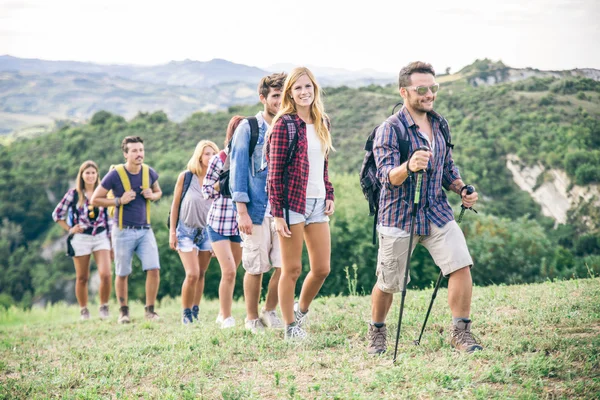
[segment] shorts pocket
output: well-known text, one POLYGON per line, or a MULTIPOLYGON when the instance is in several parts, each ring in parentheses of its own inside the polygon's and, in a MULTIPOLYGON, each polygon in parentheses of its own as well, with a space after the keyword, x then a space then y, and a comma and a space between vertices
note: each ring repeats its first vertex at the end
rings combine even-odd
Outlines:
POLYGON ((242 263, 244 268, 248 273, 253 274, 257 274, 261 272, 260 244, 256 244, 248 241, 243 241, 242 244, 243 249, 242 256, 242 263))
POLYGON ((394 258, 382 258, 380 262, 378 267, 378 271, 379 281, 383 288, 392 291, 396 291, 399 289, 401 280, 400 273, 401 273, 398 260, 394 258))

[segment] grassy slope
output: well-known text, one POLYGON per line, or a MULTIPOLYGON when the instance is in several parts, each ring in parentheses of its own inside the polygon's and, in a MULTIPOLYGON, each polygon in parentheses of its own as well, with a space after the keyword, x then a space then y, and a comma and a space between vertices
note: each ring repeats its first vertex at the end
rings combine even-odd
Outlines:
MULTIPOLYGON (((530 285, 475 287, 473 304, 474 329, 487 349, 474 355, 459 354, 451 350, 446 343, 449 314, 445 304, 446 290, 440 292, 421 347, 410 344, 416 338, 432 291, 408 292, 397 366, 391 364, 399 300, 397 296, 389 319, 390 351, 385 356, 373 358, 365 354, 365 337, 370 306, 369 297, 318 298, 311 309, 310 341, 296 345, 282 342, 280 332, 270 332, 263 336, 254 336, 239 327, 221 332, 213 323, 218 307, 215 301, 206 302, 201 309, 201 325, 188 328, 179 324, 179 305, 173 300, 163 301, 159 309, 163 319, 157 324, 143 322, 141 304, 132 304, 133 324, 119 327, 113 318, 109 321, 98 321, 96 309, 92 310, 93 320, 83 323, 78 321, 76 307, 59 305, 24 313, 13 310, 0 312, 0 398, 200 398, 457 398, 596 398, 600 392, 600 278, 530 285)), ((240 324, 244 313, 243 303, 236 302, 233 313, 240 324)))

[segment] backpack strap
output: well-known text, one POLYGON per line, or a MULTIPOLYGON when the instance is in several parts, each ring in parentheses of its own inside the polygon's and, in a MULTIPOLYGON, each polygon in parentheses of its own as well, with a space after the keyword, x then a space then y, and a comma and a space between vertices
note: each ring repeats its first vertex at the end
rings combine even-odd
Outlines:
MULTIPOLYGON (((150 188, 150 179, 149 166, 145 164, 142 164, 142 189, 146 189, 150 188)), ((150 209, 151 203, 150 199, 146 199, 146 216, 147 224, 150 225, 151 210, 150 209)))
POLYGON ((73 218, 72 222, 73 226, 79 223, 79 214, 77 204, 79 199, 79 195, 78 194, 77 189, 74 190, 73 199, 71 205, 71 209, 73 218))
POLYGON ((400 119, 396 113, 391 116, 384 122, 390 125, 397 135, 397 139, 400 153, 401 156, 400 161, 402 163, 408 159, 409 142, 407 129, 404 124, 400 119))
POLYGON ((259 131, 258 122, 256 117, 249 117, 245 119, 249 120, 248 121, 250 126, 251 134, 249 146, 249 154, 250 158, 252 156, 259 138, 259 131))
MULTIPOLYGON (((129 179, 125 169, 124 164, 120 164, 115 167, 115 171, 116 170, 118 174, 125 192, 131 190, 130 180, 129 179)), ((119 218, 118 225, 119 229, 123 229, 123 211, 124 205, 120 203, 119 208, 119 218)))
POLYGON ((282 118, 284 120, 288 137, 288 147, 283 174, 283 206, 284 206, 286 222, 289 228, 289 206, 288 191, 289 169, 293 160, 298 140, 298 134, 296 125, 293 119, 288 115, 283 115, 282 118))

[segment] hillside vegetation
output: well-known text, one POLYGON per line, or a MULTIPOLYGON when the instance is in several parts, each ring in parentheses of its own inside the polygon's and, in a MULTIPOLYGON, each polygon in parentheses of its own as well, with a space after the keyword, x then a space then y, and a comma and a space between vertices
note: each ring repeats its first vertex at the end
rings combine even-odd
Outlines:
POLYGON ((213 322, 218 310, 218 301, 205 302, 202 306, 199 325, 181 326, 178 301, 166 300, 160 303, 161 322, 144 322, 142 303, 131 303, 133 323, 119 326, 114 317, 107 321, 100 321, 94 308, 91 321, 79 322, 77 307, 59 304, 43 309, 0 311, 0 399, 64 398, 69 399, 121 398, 126 399, 417 399, 596 399, 600 390, 600 278, 525 285, 474 287, 473 329, 486 349, 471 355, 456 353, 447 344, 450 316, 445 300, 447 292, 441 289, 420 346, 414 346, 432 291, 408 291, 396 365, 392 363, 399 299, 393 304, 388 321, 388 352, 378 358, 366 355, 366 334, 370 311, 370 298, 357 296, 317 298, 312 307, 308 341, 297 344, 284 342, 281 331, 269 331, 263 335, 253 335, 239 326, 244 314, 243 301, 234 302, 233 315, 238 320, 238 328, 219 330, 213 322))
MULTIPOLYGON (((450 121, 455 160, 465 181, 474 184, 480 194, 479 214, 467 213, 462 225, 475 260, 474 277, 476 284, 522 283, 557 278, 581 277, 600 272, 600 217, 596 199, 580 203, 569 212, 567 223, 555 226, 555 221, 541 215, 540 208, 525 191, 518 190, 506 165, 506 155, 515 154, 527 165, 541 163, 543 167, 565 170, 572 182, 582 185, 598 184, 600 178, 600 82, 580 77, 560 78, 532 78, 514 83, 472 87, 466 75, 443 84, 435 107, 450 121)), ((203 138, 222 144, 226 124, 233 114, 251 115, 261 108, 255 105, 230 107, 227 112, 193 114, 181 123, 173 123, 164 112, 140 113, 131 120, 103 111, 97 112, 88 125, 66 126, 52 133, 26 140, 20 139, 0 149, 0 304, 18 303, 27 307, 37 300, 57 301, 72 296, 72 290, 65 290, 65 283, 74 279, 72 261, 61 252, 45 251, 57 240, 63 240, 63 233, 49 218, 53 208, 72 183, 81 161, 95 159, 104 175, 110 164, 121 162, 120 142, 125 135, 140 135, 145 139, 146 161, 158 171, 165 196, 153 209, 152 216, 159 247, 162 269, 159 297, 178 296, 184 274, 177 254, 169 249, 165 222, 176 177, 186 164, 196 143, 203 138)), ((325 104, 331 119, 336 152, 331 156, 330 165, 336 193, 336 212, 331 222, 333 255, 332 271, 321 293, 333 295, 350 293, 345 283, 347 275, 357 275, 357 293, 369 293, 374 281, 376 247, 370 243, 372 220, 358 184, 358 177, 365 139, 372 129, 390 114, 392 106, 400 100, 396 87, 371 86, 356 89, 344 87, 326 89, 325 104)), ((413 287, 428 287, 437 275, 436 267, 423 249, 417 248, 411 270, 413 287)), ((214 260, 208 272, 206 296, 216 296, 219 276, 218 266, 214 260)), ((143 298, 143 273, 135 266, 130 287, 132 298, 143 298)), ((457 196, 449 195, 455 210, 460 211, 457 196)), ((241 285, 236 286, 236 297, 241 294, 241 285)))

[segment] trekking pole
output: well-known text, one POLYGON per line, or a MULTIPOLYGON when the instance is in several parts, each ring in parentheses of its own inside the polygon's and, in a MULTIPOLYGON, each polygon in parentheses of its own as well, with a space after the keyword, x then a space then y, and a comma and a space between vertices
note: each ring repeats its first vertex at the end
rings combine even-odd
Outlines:
MULTIPOLYGON (((409 268, 412 251, 412 247, 414 232, 414 227, 417 210, 419 202, 424 170, 418 171, 418 173, 411 217, 410 226, 410 233, 409 244, 407 252, 407 257, 402 292, 398 326, 396 336, 393 363, 395 363, 397 355, 398 344, 401 328, 403 312, 406 294, 408 275, 409 277, 409 268)), ((429 148, 424 146, 415 151, 429 151, 429 148)))
MULTIPOLYGON (((427 322, 435 299, 442 279, 444 274, 440 271, 435 287, 426 315, 425 319, 420 332, 419 338, 413 342, 415 345, 419 345, 427 322)), ((459 216, 456 223, 460 223, 464 214, 467 209, 468 208, 461 204, 461 211, 459 216)), ((472 194, 475 190, 471 184, 466 187, 467 195, 472 194)), ((470 209, 476 213, 478 212, 471 207, 470 209)))

